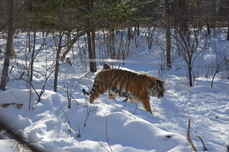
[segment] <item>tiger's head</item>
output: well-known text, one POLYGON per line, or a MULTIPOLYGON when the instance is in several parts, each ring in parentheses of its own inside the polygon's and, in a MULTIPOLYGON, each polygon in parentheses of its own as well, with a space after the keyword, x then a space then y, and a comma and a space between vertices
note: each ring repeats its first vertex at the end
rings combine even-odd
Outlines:
POLYGON ((158 80, 153 80, 152 84, 152 88, 151 95, 157 97, 158 98, 162 98, 164 95, 165 89, 164 85, 164 81, 158 80))

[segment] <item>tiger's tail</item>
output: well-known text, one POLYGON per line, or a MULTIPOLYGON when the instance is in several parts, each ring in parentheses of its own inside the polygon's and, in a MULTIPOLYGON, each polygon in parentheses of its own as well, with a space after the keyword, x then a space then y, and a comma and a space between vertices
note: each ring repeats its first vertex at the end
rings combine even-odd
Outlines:
POLYGON ((85 91, 85 89, 82 90, 83 94, 90 97, 90 103, 94 103, 94 100, 100 96, 100 95, 104 93, 101 93, 97 90, 99 89, 96 89, 92 88, 92 91, 89 92, 85 91))
POLYGON ((86 92, 86 90, 84 89, 82 89, 83 94, 89 96, 92 94, 90 92, 86 92))

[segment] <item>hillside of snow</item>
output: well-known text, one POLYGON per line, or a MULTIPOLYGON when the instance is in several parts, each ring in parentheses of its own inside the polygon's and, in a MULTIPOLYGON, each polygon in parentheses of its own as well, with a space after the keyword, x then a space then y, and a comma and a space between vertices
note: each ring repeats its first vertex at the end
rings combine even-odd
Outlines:
MULTIPOLYGON (((82 89, 90 90, 93 85, 93 81, 96 74, 88 71, 88 63, 79 60, 84 57, 81 53, 80 48, 86 47, 82 38, 74 46, 74 54, 68 53, 73 62, 72 66, 62 61, 60 67, 58 82, 58 93, 53 92, 53 74, 48 80, 44 92, 39 102, 37 95, 33 89, 29 91, 26 74, 19 79, 22 73, 26 70, 31 53, 25 47, 28 41, 26 33, 20 33, 15 40, 15 49, 17 53, 17 59, 11 60, 9 78, 6 91, 0 91, 0 123, 7 125, 13 131, 34 146, 44 151, 55 151, 99 152, 163 152, 167 151, 174 152, 191 152, 192 149, 186 138, 188 124, 188 120, 191 119, 191 138, 198 151, 203 151, 203 146, 198 136, 202 138, 209 152, 223 152, 227 151, 226 145, 229 143, 229 81, 227 77, 228 72, 223 71, 216 76, 213 87, 211 87, 212 75, 206 77, 207 67, 215 62, 216 57, 214 50, 228 53, 229 42, 225 40, 225 33, 220 33, 212 38, 208 50, 202 53, 198 58, 194 67, 194 71, 196 75, 193 88, 188 86, 187 69, 183 60, 174 53, 173 56, 173 68, 170 70, 160 70, 161 53, 161 49, 158 44, 165 41, 163 33, 157 31, 152 49, 148 49, 146 41, 141 37, 138 47, 132 50, 128 57, 125 60, 125 64, 120 68, 140 73, 146 73, 157 77, 165 82, 166 93, 162 99, 151 97, 151 105, 154 115, 145 111, 141 104, 135 104, 128 102, 122 102, 124 98, 108 99, 107 92, 99 97, 94 104, 89 104, 88 99, 82 93, 82 89), (68 109, 69 103, 71 98, 71 107, 68 109)), ((39 94, 45 81, 45 77, 53 70, 53 62, 55 59, 55 50, 54 43, 49 36, 46 45, 40 49, 42 41, 42 36, 38 34, 38 40, 36 46, 37 54, 34 65, 34 73, 33 86, 39 94)), ((5 40, 1 39, 0 42, 1 47, 4 48, 5 40)), ((98 63, 98 71, 102 71, 102 63, 98 63)), ((0 74, 2 69, 3 59, 0 59, 0 74)), ((103 51, 100 45, 98 43, 98 50, 103 51)), ((119 63, 113 67, 118 68, 119 63)), ((135 42, 131 42, 133 47, 135 42)), ((0 145, 5 141, 0 141, 0 145)))

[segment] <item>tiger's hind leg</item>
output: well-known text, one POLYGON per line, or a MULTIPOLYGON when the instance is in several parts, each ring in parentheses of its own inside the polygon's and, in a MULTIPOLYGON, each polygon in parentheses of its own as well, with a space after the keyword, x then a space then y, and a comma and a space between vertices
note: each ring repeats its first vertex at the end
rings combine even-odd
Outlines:
POLYGON ((109 100, 110 99, 115 99, 116 97, 116 96, 110 93, 108 95, 109 100))
MULTIPOLYGON (((109 99, 115 99, 116 97, 117 96, 111 93, 108 94, 109 99)), ((127 102, 128 101, 128 97, 126 97, 123 101, 123 102, 127 102)))

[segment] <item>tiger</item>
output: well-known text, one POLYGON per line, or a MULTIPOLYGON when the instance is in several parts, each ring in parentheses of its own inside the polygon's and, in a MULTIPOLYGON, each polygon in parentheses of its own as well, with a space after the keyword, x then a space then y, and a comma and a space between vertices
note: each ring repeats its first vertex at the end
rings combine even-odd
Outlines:
POLYGON ((154 77, 150 75, 144 74, 140 74, 126 70, 118 69, 111 69, 110 65, 104 64, 104 70, 100 71, 95 77, 93 86, 90 92, 86 92, 85 89, 82 90, 83 94, 89 96, 90 96, 90 103, 94 103, 95 99, 99 98, 98 97, 106 92, 108 92, 108 97, 111 99, 115 99, 117 95, 118 96, 123 97, 125 98, 124 102, 125 102, 129 99, 131 103, 136 103, 141 102, 143 105, 144 109, 152 114, 152 110, 150 104, 150 97, 153 96, 158 98, 162 98, 164 95, 165 89, 164 85, 164 81, 162 81, 156 77, 154 77))

